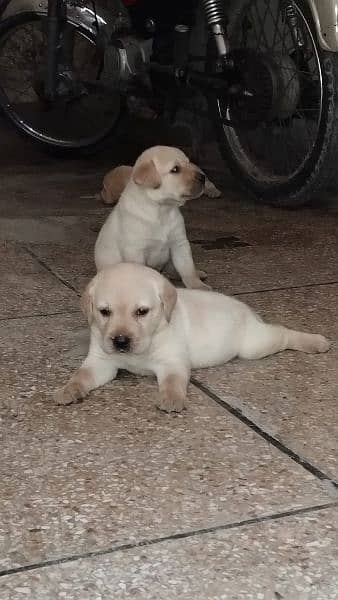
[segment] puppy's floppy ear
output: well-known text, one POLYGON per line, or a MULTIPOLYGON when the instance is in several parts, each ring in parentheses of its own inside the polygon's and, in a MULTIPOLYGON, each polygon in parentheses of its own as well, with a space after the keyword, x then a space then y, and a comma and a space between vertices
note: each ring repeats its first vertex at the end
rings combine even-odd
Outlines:
POLYGON ((168 280, 163 277, 162 291, 160 295, 164 310, 165 318, 169 324, 171 317, 172 313, 177 301, 177 290, 168 280))
POLYGON ((95 278, 93 278, 86 287, 81 297, 80 304, 81 309, 84 315, 87 319, 90 326, 93 321, 93 292, 94 288, 95 278))
POLYGON ((135 165, 133 172, 133 181, 138 185, 143 187, 155 189, 160 187, 161 183, 161 179, 153 160, 143 161, 135 165))

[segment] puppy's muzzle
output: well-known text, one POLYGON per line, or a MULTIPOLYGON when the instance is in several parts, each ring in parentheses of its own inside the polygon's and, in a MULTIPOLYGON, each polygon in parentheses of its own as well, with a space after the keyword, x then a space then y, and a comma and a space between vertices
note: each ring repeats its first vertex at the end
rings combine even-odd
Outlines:
POLYGON ((129 352, 131 348, 131 340, 129 336, 123 335, 118 335, 114 337, 113 336, 112 340, 114 348, 117 351, 123 353, 129 352))

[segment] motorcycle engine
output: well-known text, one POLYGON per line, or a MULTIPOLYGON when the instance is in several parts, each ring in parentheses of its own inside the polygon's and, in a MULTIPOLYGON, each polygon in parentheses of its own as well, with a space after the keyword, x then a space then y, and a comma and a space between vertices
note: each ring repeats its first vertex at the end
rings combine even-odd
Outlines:
POLYGON ((140 78, 146 74, 146 66, 149 62, 152 49, 152 39, 138 39, 132 36, 122 36, 109 42, 104 51, 104 64, 100 79, 110 87, 115 88, 124 88, 130 86, 136 78, 140 78))

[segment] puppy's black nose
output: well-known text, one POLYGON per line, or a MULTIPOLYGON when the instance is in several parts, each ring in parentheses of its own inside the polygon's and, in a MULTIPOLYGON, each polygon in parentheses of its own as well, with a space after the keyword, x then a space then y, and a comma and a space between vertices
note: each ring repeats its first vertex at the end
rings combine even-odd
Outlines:
POLYGON ((197 173, 197 176, 196 177, 198 181, 204 185, 205 183, 205 179, 206 179, 204 174, 202 173, 197 173))
POLYGON ((113 344, 115 349, 120 352, 128 352, 130 349, 130 341, 131 341, 129 337, 124 335, 118 335, 113 338, 113 344))

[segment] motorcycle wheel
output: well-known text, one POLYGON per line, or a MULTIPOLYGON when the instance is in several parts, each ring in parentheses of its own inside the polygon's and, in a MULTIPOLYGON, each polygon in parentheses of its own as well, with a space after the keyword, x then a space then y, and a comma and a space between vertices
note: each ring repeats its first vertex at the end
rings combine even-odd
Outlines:
MULTIPOLYGON (((319 46, 312 17, 306 3, 301 0, 295 0, 291 3, 283 3, 278 0, 240 0, 228 11, 230 48, 235 64, 242 73, 244 86, 249 94, 231 100, 214 95, 209 97, 209 104, 216 126, 221 152, 235 177, 251 196, 260 202, 282 207, 297 207, 305 204, 327 184, 336 170, 338 146, 338 54, 325 51, 319 46), (283 9, 288 4, 293 5, 296 28, 292 26, 283 9)), ((214 53, 210 45, 208 59, 208 68, 215 68, 214 53)))
POLYGON ((0 24, 0 107, 17 130, 52 151, 69 154, 96 151, 102 143, 114 130, 121 113, 121 100, 119 94, 106 91, 103 87, 96 83, 100 70, 100 60, 94 39, 90 32, 68 23, 73 29, 74 48, 73 53, 73 70, 81 86, 79 94, 66 93, 49 103, 43 98, 44 64, 46 50, 45 15, 27 12, 10 17, 0 24))

